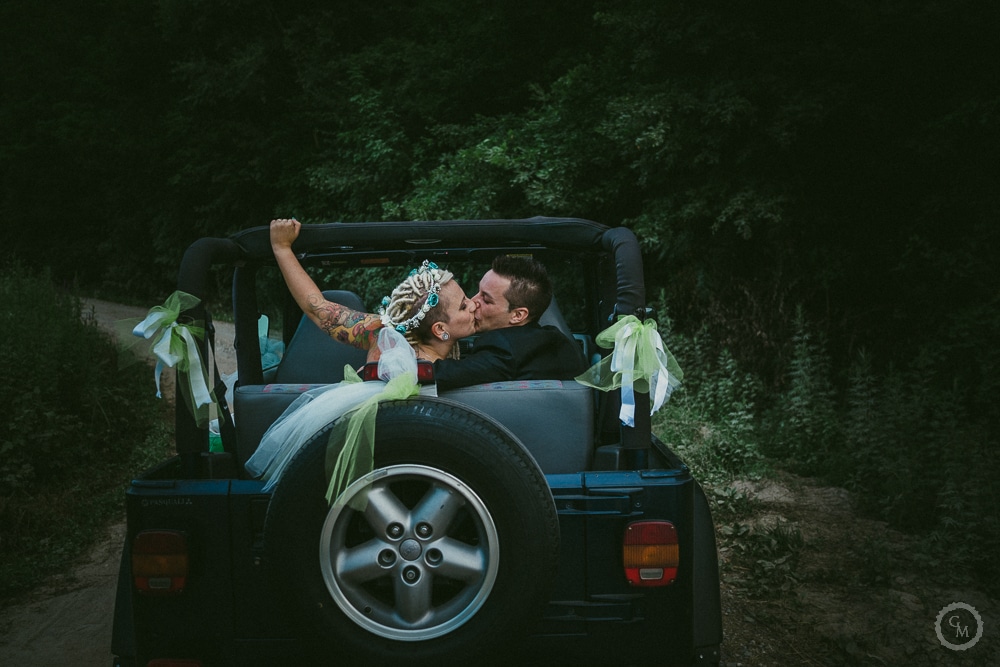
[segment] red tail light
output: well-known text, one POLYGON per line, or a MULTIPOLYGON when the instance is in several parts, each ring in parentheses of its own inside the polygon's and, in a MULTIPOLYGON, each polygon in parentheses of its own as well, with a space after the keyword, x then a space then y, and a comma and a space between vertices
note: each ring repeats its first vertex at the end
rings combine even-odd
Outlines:
POLYGON ((631 585, 645 587, 665 586, 671 584, 676 578, 679 559, 679 550, 676 530, 673 524, 667 521, 641 521, 629 524, 626 529, 623 541, 623 563, 626 578, 631 585))
POLYGON ((131 555, 132 573, 136 589, 142 594, 161 595, 171 595, 181 593, 185 587, 189 564, 186 536, 179 531, 157 530, 141 531, 133 541, 131 555))

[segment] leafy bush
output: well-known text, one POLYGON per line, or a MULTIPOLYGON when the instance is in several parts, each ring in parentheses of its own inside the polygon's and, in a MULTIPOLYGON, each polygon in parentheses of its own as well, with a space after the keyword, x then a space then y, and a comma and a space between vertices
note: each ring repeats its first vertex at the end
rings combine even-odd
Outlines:
POLYGON ((766 437, 765 451, 768 455, 783 459, 789 467, 813 475, 821 467, 830 468, 831 460, 840 442, 840 425, 831 373, 831 363, 824 341, 813 334, 800 307, 795 317, 795 332, 791 341, 792 353, 788 371, 788 388, 778 395, 772 407, 766 412, 764 422, 766 437))
POLYGON ((860 352, 842 379, 842 391, 835 390, 840 378, 832 371, 825 343, 810 333, 810 326, 799 313, 785 390, 778 392, 762 420, 766 454, 785 466, 852 489, 862 509, 904 530, 924 536, 922 558, 936 571, 947 571, 951 580, 973 580, 995 591, 1000 570, 994 555, 1000 546, 1000 500, 994 482, 1000 474, 1000 462, 993 452, 997 429, 989 414, 973 413, 966 407, 977 403, 950 374, 940 359, 950 353, 944 346, 926 348, 906 362, 877 371, 869 354, 860 352))
POLYGON ((995 491, 995 481, 1000 472, 1000 461, 993 455, 989 422, 968 412, 956 391, 942 388, 943 384, 931 368, 927 355, 921 355, 906 369, 892 369, 880 378, 872 374, 868 360, 862 356, 853 367, 845 423, 845 446, 851 457, 848 468, 830 476, 843 477, 846 472, 845 485, 857 491, 863 507, 894 525, 924 536, 925 555, 951 574, 953 581, 977 576, 995 590, 999 570, 994 555, 1000 544, 1000 498, 995 491))
POLYGON ((713 357, 709 351, 716 347, 706 329, 691 338, 677 335, 664 337, 684 372, 684 382, 654 419, 654 430, 679 453, 703 481, 724 483, 736 477, 753 476, 762 468, 762 458, 759 451, 755 410, 761 387, 750 375, 741 371, 732 356, 725 350, 713 357))
POLYGON ((120 504, 119 492, 134 464, 134 455, 145 445, 159 414, 149 387, 148 369, 137 367, 118 372, 116 345, 82 316, 79 301, 57 290, 46 274, 30 275, 15 263, 0 270, 0 362, 5 380, 0 387, 0 402, 6 417, 0 425, 0 584, 0 594, 31 585, 40 575, 70 560, 120 504))
POLYGON ((726 578, 726 583, 756 598, 776 597, 790 592, 798 584, 799 576, 797 571, 799 556, 804 544, 803 537, 797 527, 783 523, 754 528, 744 523, 722 524, 718 530, 724 547, 732 552, 732 570, 726 578))
MULTIPOLYGON (((966 406, 977 403, 960 389, 969 385, 948 381, 947 366, 939 361, 948 349, 926 350, 903 364, 877 369, 870 354, 861 351, 842 373, 835 372, 825 340, 799 310, 794 321, 795 336, 788 342, 788 364, 781 387, 765 393, 759 380, 741 369, 729 352, 713 353, 720 347, 704 327, 696 336, 664 335, 685 372, 685 382, 654 419, 654 430, 684 458, 705 485, 719 521, 719 542, 735 555, 775 564, 773 584, 789 585, 794 579, 794 548, 783 548, 770 559, 758 554, 758 549, 793 542, 750 530, 745 523, 750 501, 730 484, 736 478, 753 478, 774 465, 811 475, 853 490, 861 509, 901 529, 923 536, 919 553, 910 554, 932 570, 946 573, 952 583, 973 582, 995 592, 1000 570, 994 555, 1000 547, 1000 502, 995 482, 1000 475, 1000 458, 995 456, 996 426, 989 414, 971 412, 966 406)), ((885 565, 873 562, 868 581, 881 583, 885 565)), ((859 545, 861 549, 877 552, 876 543, 859 545)))

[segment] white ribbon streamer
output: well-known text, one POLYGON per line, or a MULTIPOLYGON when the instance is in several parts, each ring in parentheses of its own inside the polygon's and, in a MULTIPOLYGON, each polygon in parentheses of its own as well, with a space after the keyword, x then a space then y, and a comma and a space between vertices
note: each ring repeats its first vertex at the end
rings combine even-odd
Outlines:
POLYGON ((619 416, 622 423, 630 427, 635 426, 635 401, 636 383, 641 383, 637 391, 648 390, 651 398, 651 414, 655 413, 666 401, 682 379, 681 371, 665 347, 654 321, 642 322, 634 316, 626 316, 598 335, 596 342, 603 347, 613 347, 613 353, 596 364, 584 374, 576 378, 578 382, 606 391, 621 388, 621 408, 619 416))
POLYGON ((619 416, 622 423, 627 426, 634 427, 635 421, 635 402, 634 389, 636 352, 639 338, 636 334, 641 332, 641 326, 631 323, 627 323, 617 331, 615 338, 615 344, 611 362, 611 371, 621 374, 621 407, 619 416))
POLYGON ((190 391, 190 407, 199 424, 208 419, 208 408, 213 402, 205 366, 202 360, 196 336, 202 332, 200 328, 178 323, 177 319, 182 306, 182 298, 197 303, 196 298, 179 292, 172 295, 165 306, 152 308, 147 317, 133 328, 132 335, 149 340, 156 338, 150 349, 157 361, 154 373, 157 397, 162 398, 161 381, 164 368, 175 368, 186 374, 190 391))

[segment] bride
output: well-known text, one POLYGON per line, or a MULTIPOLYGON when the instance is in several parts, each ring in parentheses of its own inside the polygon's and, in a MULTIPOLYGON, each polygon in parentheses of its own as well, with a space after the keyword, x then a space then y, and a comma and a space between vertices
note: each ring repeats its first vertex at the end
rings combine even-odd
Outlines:
POLYGON ((264 435, 258 448, 245 465, 251 476, 266 480, 265 492, 274 486, 284 468, 301 446, 332 420, 378 397, 402 397, 416 392, 416 359, 435 361, 457 355, 456 341, 474 333, 476 303, 467 297, 450 273, 425 260, 419 268, 415 269, 382 301, 379 314, 358 312, 326 300, 312 279, 300 264, 291 247, 302 226, 294 218, 271 221, 270 235, 273 252, 291 294, 307 317, 336 340, 368 351, 368 361, 379 360, 379 382, 360 383, 355 373, 345 372, 345 381, 308 391, 294 401, 264 435))

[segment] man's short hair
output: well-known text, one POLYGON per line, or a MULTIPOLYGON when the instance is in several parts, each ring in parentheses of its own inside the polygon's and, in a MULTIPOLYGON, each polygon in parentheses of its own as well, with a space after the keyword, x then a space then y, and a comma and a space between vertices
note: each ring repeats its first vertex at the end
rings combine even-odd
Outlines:
POLYGON ((495 258, 491 267, 495 273, 510 280, 510 285, 504 295, 509 304, 510 309, 525 307, 528 311, 528 321, 537 321, 548 308, 552 298, 552 284, 545 268, 541 263, 529 257, 513 255, 500 255, 495 258))

